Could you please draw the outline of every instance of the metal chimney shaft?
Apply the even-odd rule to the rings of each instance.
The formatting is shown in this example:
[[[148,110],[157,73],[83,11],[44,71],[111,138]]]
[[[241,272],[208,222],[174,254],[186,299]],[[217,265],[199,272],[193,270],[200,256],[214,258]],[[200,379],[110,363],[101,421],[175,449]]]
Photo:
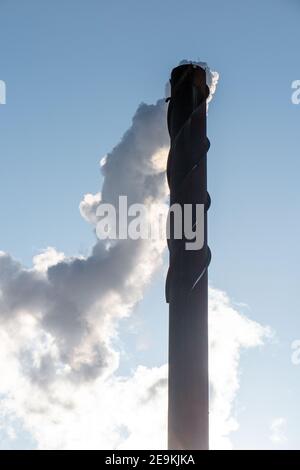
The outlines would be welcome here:
[[[168,112],[168,126],[171,142],[167,171],[168,182],[170,189],[170,205],[179,204],[183,210],[184,204],[192,204],[193,209],[199,204],[204,204],[204,246],[196,251],[186,249],[186,238],[174,239],[174,218],[170,218],[171,235],[168,241],[170,256],[170,264],[166,286],[166,297],[169,304],[169,397],[168,440],[169,450],[187,450],[208,449],[208,438],[209,430],[208,421],[209,399],[208,364],[208,281],[207,270],[210,260],[210,251],[207,245],[207,211],[211,202],[207,190],[207,160],[206,155],[210,145],[207,136],[206,102],[209,92],[206,82],[206,73],[204,69],[194,64],[184,64],[173,69],[171,76],[171,94]],[[193,210],[193,224],[197,223]]]

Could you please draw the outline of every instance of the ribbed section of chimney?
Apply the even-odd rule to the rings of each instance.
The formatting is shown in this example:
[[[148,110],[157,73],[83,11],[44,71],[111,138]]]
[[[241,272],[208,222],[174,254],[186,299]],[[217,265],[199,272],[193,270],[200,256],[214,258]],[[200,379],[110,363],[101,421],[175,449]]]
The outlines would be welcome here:
[[[194,64],[184,64],[173,69],[171,76],[171,94],[168,112],[168,126],[171,142],[167,171],[168,182],[170,189],[170,204],[180,204],[184,213],[184,204],[192,204],[194,210],[197,204],[204,204],[204,246],[196,251],[186,249],[186,238],[174,239],[174,218],[170,218],[171,235],[168,241],[170,256],[170,265],[166,285],[166,297],[169,304],[169,397],[168,440],[169,450],[187,450],[208,449],[208,420],[209,398],[208,367],[208,281],[207,270],[210,260],[210,251],[207,244],[207,211],[211,202],[207,190],[207,153],[210,144],[207,138],[207,117],[206,101],[209,95],[209,90],[206,84],[206,73],[204,69]],[[196,224],[196,214],[193,209],[193,226]]]

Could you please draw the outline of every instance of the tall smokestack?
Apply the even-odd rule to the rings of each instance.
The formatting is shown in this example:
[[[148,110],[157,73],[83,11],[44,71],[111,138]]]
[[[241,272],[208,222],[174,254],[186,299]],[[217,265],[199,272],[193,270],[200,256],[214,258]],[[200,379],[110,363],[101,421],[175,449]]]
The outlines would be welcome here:
[[[209,89],[206,83],[206,71],[200,66],[191,63],[177,66],[171,73],[171,94],[168,112],[168,126],[171,142],[167,171],[168,182],[170,189],[170,205],[179,204],[183,208],[184,204],[193,204],[193,226],[196,222],[195,209],[197,203],[205,205],[204,218],[204,244],[200,250],[186,250],[186,238],[174,239],[174,218],[170,220],[171,235],[168,241],[170,256],[170,264],[166,286],[166,297],[169,304],[169,397],[168,440],[169,450],[187,450],[208,449],[209,444],[208,439],[209,429],[208,420],[209,398],[208,363],[208,279],[207,270],[210,260],[210,251],[207,245],[207,211],[211,202],[207,191],[207,160],[206,155],[210,145],[207,136],[207,110],[206,101],[209,95]]]

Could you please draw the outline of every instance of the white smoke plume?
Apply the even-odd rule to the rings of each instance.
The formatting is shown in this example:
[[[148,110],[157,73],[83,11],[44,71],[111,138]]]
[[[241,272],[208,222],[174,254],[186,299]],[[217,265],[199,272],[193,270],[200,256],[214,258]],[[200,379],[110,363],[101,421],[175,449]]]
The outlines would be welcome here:
[[[37,360],[33,360],[31,350],[23,346],[19,357],[23,362],[23,369],[32,380],[41,384],[48,384],[58,379],[55,372],[59,366],[60,378],[71,380],[89,380],[99,376],[116,361],[116,354],[110,346],[110,336],[116,319],[127,315],[136,302],[141,299],[144,286],[149,280],[154,269],[159,268],[162,244],[157,242],[123,240],[110,247],[103,241],[98,241],[88,258],[78,258],[64,259],[52,249],[48,250],[34,259],[34,269],[27,270],[5,253],[0,254],[0,284],[1,294],[0,303],[1,321],[6,325],[23,321],[24,316],[30,318],[51,341],[51,349],[44,348]],[[106,158],[106,163],[102,169],[105,175],[101,200],[116,205],[119,195],[127,195],[129,204],[133,202],[146,203],[158,201],[165,197],[165,174],[152,159],[158,153],[165,162],[168,149],[168,137],[165,122],[165,103],[161,100],[156,105],[150,106],[142,104],[134,117],[132,126],[120,142]],[[100,201],[100,194],[95,196],[86,195],[80,205],[81,214],[90,222],[95,222],[95,211]]]
[[[96,213],[98,207],[101,201],[101,193],[99,193],[93,194],[89,193],[84,196],[84,197],[82,201],[80,202],[79,209],[81,215],[86,221],[95,226],[96,226],[97,222],[97,218]]]
[[[32,269],[27,269],[8,254],[0,252],[0,364],[1,370],[0,393],[1,399],[0,418],[0,432],[6,431],[6,439],[14,439],[15,428],[22,426],[35,439],[37,447],[44,449],[141,448],[164,448],[166,443],[166,366],[150,369],[140,366],[131,376],[122,378],[115,375],[119,364],[119,353],[113,343],[117,337],[119,320],[128,316],[138,301],[142,299],[144,291],[156,269],[161,266],[165,243],[153,240],[122,240],[110,245],[101,240],[96,243],[89,256],[68,258],[51,247],[34,257]],[[99,203],[110,203],[116,206],[120,195],[128,195],[128,203],[164,203],[167,193],[165,171],[169,140],[166,125],[166,103],[160,99],[155,105],[141,104],[133,118],[132,124],[119,143],[101,162],[104,179],[101,194],[86,195],[80,205],[81,215],[94,226],[97,222],[96,211]],[[238,386],[239,348],[254,346],[262,343],[266,330],[256,323],[241,316],[231,308],[225,295],[213,289],[211,316],[212,350],[221,351],[226,363],[219,367],[220,356],[212,365],[212,384],[214,388],[213,409],[216,409],[216,441],[228,448],[228,435],[237,425],[231,418],[231,408]],[[234,324],[227,337],[218,334],[216,324],[220,325],[220,320]],[[218,322],[212,320],[217,314]],[[145,430],[144,421],[149,424]]]

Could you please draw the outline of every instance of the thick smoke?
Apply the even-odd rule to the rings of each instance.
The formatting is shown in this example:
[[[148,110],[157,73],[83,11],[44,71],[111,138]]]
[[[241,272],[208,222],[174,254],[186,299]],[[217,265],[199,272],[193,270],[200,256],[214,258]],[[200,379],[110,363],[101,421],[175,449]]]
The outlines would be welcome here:
[[[121,378],[114,375],[119,363],[119,355],[114,343],[118,335],[118,320],[128,316],[143,294],[155,270],[162,266],[162,254],[166,244],[159,240],[121,240],[112,244],[97,240],[89,256],[68,258],[51,247],[34,257],[32,269],[27,269],[6,253],[0,253],[0,353],[1,375],[0,391],[2,399],[0,430],[6,428],[7,438],[13,438],[15,427],[23,426],[35,439],[39,448],[160,448],[165,447],[166,366],[150,369],[140,366],[131,377]],[[96,209],[102,202],[117,205],[119,195],[126,195],[129,203],[165,203],[167,192],[165,171],[169,140],[166,124],[166,105],[164,100],[160,100],[154,105],[141,104],[133,118],[132,124],[119,143],[101,162],[104,181],[101,193],[86,195],[80,205],[81,215],[94,226],[97,222]],[[225,352],[232,343],[231,355],[227,354],[227,362],[221,371],[231,370],[225,398],[222,403],[224,384],[217,373],[212,375],[219,428],[225,438],[232,429],[229,424],[232,401],[237,389],[238,356],[240,348],[260,344],[266,331],[259,325],[241,317],[235,311],[232,331],[240,331],[234,326],[241,325],[242,339],[230,336],[224,344],[224,330],[220,336],[214,331],[212,348]],[[226,312],[227,301],[215,291],[212,318],[215,310]],[[252,334],[250,343],[246,341],[247,331]],[[210,89],[213,94],[217,76]],[[143,425],[146,419],[148,423],[147,431]]]
[[[5,253],[0,255],[0,286],[1,290],[0,309],[2,322],[12,322],[17,317],[21,320],[22,315],[30,316],[51,339],[51,348],[42,351],[38,361],[34,361],[29,351],[22,349],[23,370],[37,383],[43,384],[51,382],[57,378],[55,371],[60,370],[60,376],[72,380],[91,380],[102,374],[116,362],[116,354],[110,346],[110,339],[115,319],[128,315],[129,311],[142,296],[143,289],[155,268],[159,266],[162,245],[156,242],[123,240],[109,247],[104,241],[98,241],[87,258],[64,259],[52,249],[36,257],[34,269],[28,270]],[[168,148],[168,136],[165,123],[166,106],[163,100],[154,105],[142,104],[137,111],[131,127],[124,136],[119,144],[107,155],[105,163],[102,167],[104,178],[101,201],[117,205],[119,195],[127,195],[129,202],[148,203],[163,200],[166,196],[164,171],[156,166],[155,155],[159,154],[161,159],[165,162]],[[80,205],[81,214],[91,222],[96,222],[95,212],[100,202],[100,194],[95,196],[86,195]]]

